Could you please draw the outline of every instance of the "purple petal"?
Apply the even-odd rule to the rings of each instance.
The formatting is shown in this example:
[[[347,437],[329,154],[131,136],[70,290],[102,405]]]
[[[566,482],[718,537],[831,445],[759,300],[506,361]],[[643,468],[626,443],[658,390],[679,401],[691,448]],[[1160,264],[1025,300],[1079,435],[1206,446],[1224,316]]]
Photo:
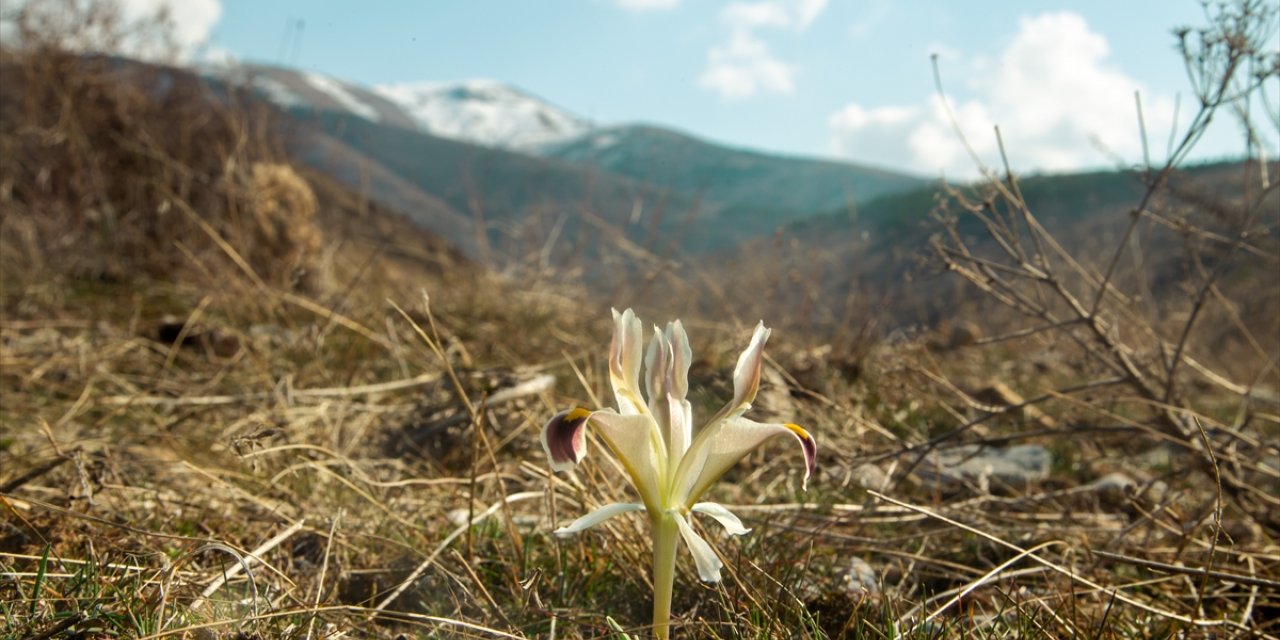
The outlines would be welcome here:
[[[563,471],[571,468],[583,458],[586,452],[585,433],[585,426],[591,413],[585,409],[576,408],[558,413],[544,426],[541,436],[541,442],[551,462],[552,468],[557,471]]]

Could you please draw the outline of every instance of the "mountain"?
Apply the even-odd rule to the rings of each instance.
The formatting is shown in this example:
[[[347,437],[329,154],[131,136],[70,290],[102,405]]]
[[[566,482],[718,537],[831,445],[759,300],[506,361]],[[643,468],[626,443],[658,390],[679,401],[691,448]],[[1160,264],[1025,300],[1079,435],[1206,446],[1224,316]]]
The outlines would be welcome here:
[[[271,102],[285,109],[343,113],[388,125],[485,146],[533,153],[540,147],[580,136],[590,131],[592,126],[588,121],[520,89],[491,80],[472,80],[456,83],[404,83],[383,85],[370,89],[322,74],[257,64],[235,64],[206,68],[205,75],[217,80],[251,88]]]
[[[290,137],[290,150],[304,163],[335,175],[347,186],[363,188],[373,199],[388,199],[384,189],[393,190],[389,201],[412,207],[430,205],[432,214],[413,218],[465,248],[487,245],[515,259],[559,242],[568,246],[575,259],[605,250],[603,239],[642,254],[666,253],[671,247],[667,238],[706,239],[701,233],[677,233],[704,218],[695,200],[686,194],[650,185],[633,179],[566,162],[482,146],[380,123],[345,113],[295,109],[290,111],[295,130]],[[591,228],[592,234],[577,233]]]
[[[419,125],[409,112],[401,105],[371,90],[321,74],[263,65],[237,63],[202,69],[203,75],[213,81],[251,88],[262,97],[284,109],[347,113],[372,121],[402,128],[416,130]]]
[[[654,125],[593,128],[587,121],[520,90],[492,81],[471,81],[455,85],[401,84],[368,89],[318,74],[258,65],[237,65],[213,75],[258,93],[322,135],[299,146],[311,165],[338,173],[346,185],[364,188],[373,197],[413,210],[433,211],[431,228],[469,249],[485,244],[499,223],[520,225],[525,236],[541,224],[549,234],[556,224],[527,223],[534,211],[554,218],[572,212],[573,222],[559,229],[570,231],[589,216],[619,224],[618,229],[651,250],[663,245],[692,253],[728,248],[825,211],[850,210],[877,197],[918,188],[926,182],[907,174],[841,162],[784,156],[727,147]],[[333,153],[334,144],[350,149],[350,153]]]
[[[950,274],[931,248],[932,238],[948,238],[942,220],[955,219],[957,235],[978,255],[1002,259],[1009,247],[996,244],[981,219],[962,210],[938,183],[914,190],[887,195],[860,206],[855,213],[838,210],[800,220],[782,230],[789,243],[761,237],[748,243],[745,250],[724,254],[709,262],[728,274],[754,263],[777,265],[778,270],[802,269],[817,294],[799,293],[827,300],[847,300],[877,311],[890,326],[934,326],[980,298],[962,279]],[[1250,193],[1247,176],[1274,175],[1280,168],[1274,164],[1262,172],[1254,165],[1228,161],[1183,167],[1171,174],[1154,207],[1175,214],[1162,223],[1150,214],[1127,236],[1133,210],[1146,191],[1140,172],[1105,171],[1027,176],[1018,181],[1018,190],[1042,227],[1077,261],[1100,274],[1106,270],[1122,242],[1128,251],[1113,280],[1124,290],[1144,293],[1143,305],[1186,301],[1188,280],[1200,266],[1216,264],[1230,239],[1241,237],[1243,193]],[[1220,285],[1237,292],[1274,286],[1274,267],[1280,248],[1272,233],[1251,236],[1252,250],[1262,246],[1256,266],[1238,269]],[[1019,216],[1002,203],[986,184],[951,186],[974,201],[989,203],[993,225],[1020,228]],[[1275,297],[1242,295],[1241,315],[1255,319],[1275,317]],[[1258,211],[1257,229],[1274,227],[1280,214],[1280,197],[1273,190]],[[1023,231],[1021,251],[1034,251],[1035,245]]]
[[[841,162],[784,156],[722,146],[671,130],[650,126],[621,126],[592,131],[580,137],[541,149],[544,156],[589,166],[657,186],[694,195],[706,201],[712,211],[742,230],[745,223],[752,233],[770,233],[779,226],[822,212],[850,209],[884,195],[915,189],[927,184],[922,178],[892,171]]]
[[[516,88],[489,80],[473,80],[455,84],[409,83],[377,86],[375,91],[406,109],[425,132],[482,145],[522,151],[534,151],[541,146],[581,135],[591,130],[591,124],[584,119]]]

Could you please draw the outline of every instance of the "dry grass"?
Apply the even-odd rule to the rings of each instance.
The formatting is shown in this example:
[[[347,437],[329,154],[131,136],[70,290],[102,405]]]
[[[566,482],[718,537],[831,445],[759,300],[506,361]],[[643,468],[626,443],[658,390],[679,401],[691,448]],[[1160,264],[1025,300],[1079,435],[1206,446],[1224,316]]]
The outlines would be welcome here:
[[[4,102],[0,149],[26,154],[0,164],[3,295],[0,302],[0,637],[284,638],[511,637],[591,638],[646,634],[649,591],[647,526],[638,518],[619,518],[572,540],[555,539],[549,531],[590,508],[630,496],[624,477],[600,446],[573,474],[551,474],[537,442],[538,428],[559,407],[607,403],[608,304],[631,305],[649,322],[680,311],[692,333],[695,415],[704,415],[733,392],[727,375],[757,316],[778,327],[756,416],[781,416],[806,425],[820,442],[819,473],[802,493],[795,452],[780,445],[741,464],[715,492],[755,529],[743,539],[708,535],[726,561],[725,582],[702,586],[684,554],[673,608],[678,638],[1064,637],[1266,637],[1280,634],[1280,546],[1273,522],[1214,480],[1218,469],[1251,479],[1258,494],[1280,494],[1280,409],[1212,386],[1187,386],[1178,405],[1159,406],[1093,377],[1086,352],[1038,334],[983,345],[972,318],[956,318],[950,338],[899,333],[874,341],[873,319],[806,290],[802,264],[719,282],[649,254],[644,273],[596,272],[611,293],[593,296],[545,271],[496,277],[390,213],[317,175],[290,170],[251,107],[184,121],[215,122],[200,141],[156,134],[171,126],[136,88],[79,57],[65,57],[62,77],[26,73],[24,96],[75,96],[78,108],[32,123],[43,112]],[[1053,454],[1046,476],[1010,484],[987,472],[945,483],[931,473],[939,456],[977,445],[1040,444]],[[1160,420],[1172,410],[1197,426],[1196,438],[1173,438]],[[835,326],[829,334],[795,335],[772,311],[808,314],[794,326]],[[5,52],[6,81],[47,60]],[[156,198],[198,215],[162,216]],[[109,230],[89,212],[121,211]]]
[[[435,326],[421,321],[427,344],[408,319],[375,300],[341,323],[290,304],[292,294],[255,290],[287,311],[268,316],[232,295],[203,305],[201,345],[173,346],[129,327],[128,318],[150,316],[146,301],[125,314],[101,309],[112,300],[99,296],[44,322],[4,320],[3,466],[5,634],[47,632],[63,621],[127,636],[302,637],[309,635],[494,637],[594,637],[611,634],[608,616],[635,634],[647,616],[647,538],[640,520],[625,520],[565,542],[548,535],[559,522],[629,492],[617,468],[597,455],[576,474],[552,476],[535,441],[539,425],[556,407],[607,397],[601,356],[608,320],[565,326],[562,301],[506,292],[506,316],[478,324],[473,301],[438,282],[433,299]],[[1274,535],[1222,500],[1203,476],[1181,472],[1194,452],[1151,433],[1146,424],[1063,398],[1044,408],[1059,424],[1052,428],[956,393],[937,380],[968,380],[996,363],[964,350],[939,365],[923,343],[911,341],[877,348],[856,383],[820,367],[780,396],[765,392],[760,412],[784,412],[812,428],[822,443],[821,471],[808,494],[800,493],[792,454],[757,457],[733,475],[716,497],[736,508],[756,531],[740,542],[713,537],[728,566],[725,584],[710,589],[683,572],[675,608],[683,634],[699,637],[829,637],[947,634],[1136,637],[1187,631],[1230,635],[1274,630],[1278,552]],[[1056,454],[1051,477],[1028,485],[928,483],[909,470],[931,446],[1010,441],[1044,443]],[[706,411],[733,350],[697,332],[695,384],[711,385],[698,408]],[[874,568],[879,595],[862,595],[848,583],[854,557]],[[1045,374],[1028,363],[1003,372],[1031,394]],[[557,376],[559,393],[539,391],[542,372]],[[167,297],[199,305],[193,293],[174,286]],[[216,353],[221,335],[241,340],[229,354]],[[522,385],[532,394],[485,404]],[[1133,484],[1101,482],[1113,472],[1123,472]],[[424,318],[421,303],[408,305],[411,317]]]

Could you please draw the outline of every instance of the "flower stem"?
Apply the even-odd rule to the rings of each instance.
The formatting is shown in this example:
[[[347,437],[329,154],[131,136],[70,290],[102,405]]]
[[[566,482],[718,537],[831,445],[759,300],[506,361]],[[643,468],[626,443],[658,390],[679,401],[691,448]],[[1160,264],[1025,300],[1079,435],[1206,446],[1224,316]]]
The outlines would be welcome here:
[[[668,639],[677,550],[680,533],[675,518],[670,514],[665,513],[660,516],[652,519],[654,548],[653,571],[654,598],[653,609],[653,630],[655,637],[661,640]]]

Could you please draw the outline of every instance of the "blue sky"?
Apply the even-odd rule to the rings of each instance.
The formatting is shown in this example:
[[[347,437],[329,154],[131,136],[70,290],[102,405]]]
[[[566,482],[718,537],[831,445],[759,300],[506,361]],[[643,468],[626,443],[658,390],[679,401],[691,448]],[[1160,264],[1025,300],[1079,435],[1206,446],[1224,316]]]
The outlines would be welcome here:
[[[1178,25],[1201,26],[1205,21],[1199,0],[970,1],[919,0],[913,2],[817,0],[492,0],[362,3],[313,0],[187,0],[174,11],[180,24],[192,4],[210,7],[188,21],[200,23],[206,51],[258,62],[290,64],[365,85],[489,78],[511,83],[602,125],[642,121],[667,126],[731,145],[792,154],[841,158],[933,175],[972,176],[973,166],[941,114],[933,85],[929,55],[938,53],[949,97],[975,148],[989,161],[996,159],[991,124],[999,124],[1015,167],[1021,171],[1072,170],[1110,165],[1107,152],[1133,163],[1142,157],[1132,92],[1140,90],[1159,157],[1174,119],[1175,99],[1181,93],[1180,120],[1185,124],[1193,102],[1170,29]],[[1200,145],[1201,159],[1241,153],[1239,128],[1224,122]],[[291,24],[304,21],[301,41],[289,41]],[[132,0],[152,5],[167,0]]]

